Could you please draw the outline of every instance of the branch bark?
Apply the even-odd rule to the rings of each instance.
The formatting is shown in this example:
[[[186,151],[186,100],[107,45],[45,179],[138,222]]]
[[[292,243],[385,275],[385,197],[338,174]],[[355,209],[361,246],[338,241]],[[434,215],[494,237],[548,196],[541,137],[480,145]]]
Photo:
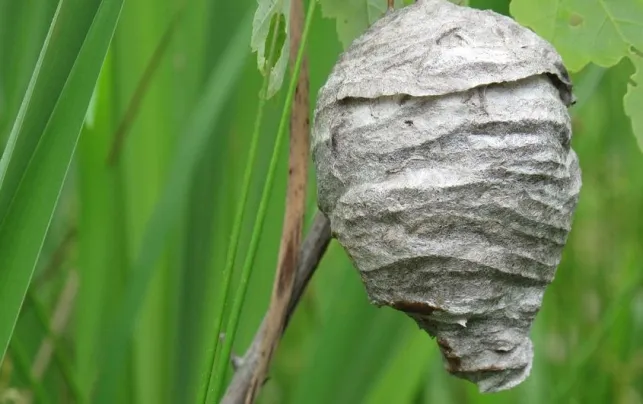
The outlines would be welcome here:
[[[297,82],[290,119],[290,146],[288,180],[285,213],[278,262],[269,309],[264,322],[263,338],[259,347],[257,364],[253,369],[252,376],[244,400],[245,404],[253,403],[266,377],[270,362],[277,347],[286,322],[289,304],[295,282],[298,256],[305,213],[306,191],[308,173],[309,127],[309,84],[307,59],[304,55]],[[304,15],[303,0],[292,0],[290,4],[290,64],[293,71],[301,43],[304,26]]]
[[[281,336],[307,285],[323,256],[331,239],[330,221],[323,213],[317,212],[313,224],[300,250],[296,275],[292,293],[290,297],[286,318],[278,336]],[[269,318],[267,313],[244,357],[236,361],[236,370],[233,378],[220,404],[240,404],[244,402],[250,387],[252,379],[260,359],[260,350],[267,336],[266,332]]]

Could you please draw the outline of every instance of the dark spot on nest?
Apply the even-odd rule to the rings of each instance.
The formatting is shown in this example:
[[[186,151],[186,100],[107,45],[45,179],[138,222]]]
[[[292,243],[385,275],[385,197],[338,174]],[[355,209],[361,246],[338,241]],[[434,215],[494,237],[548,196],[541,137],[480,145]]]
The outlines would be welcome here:
[[[455,354],[452,348],[446,339],[439,336],[436,341],[441,351],[443,356],[447,362],[446,367],[449,372],[456,372],[460,371],[461,365],[461,358]]]
[[[336,134],[335,132],[331,132],[330,141],[331,151],[335,153],[337,152],[337,145],[336,138]]]
[[[420,302],[402,301],[391,302],[390,306],[398,310],[408,313],[413,314],[430,315],[437,310],[442,310],[438,307],[431,306],[427,303]]]
[[[477,375],[486,374],[491,374],[508,370],[509,369],[494,365],[485,367],[469,369],[453,368],[447,365],[446,370],[455,376],[460,377],[466,377],[467,374],[471,375],[472,374],[479,374]]]
[[[404,122],[407,126],[411,126],[413,125],[413,121],[411,120],[405,120]]]
[[[465,39],[457,32],[462,29],[459,27],[455,27],[446,31],[439,36],[435,41],[437,45],[441,45],[446,41],[451,38],[455,38],[460,43],[466,43]]]
[[[405,94],[401,96],[398,102],[398,103],[400,106],[405,104],[413,97],[409,96],[411,95]]]

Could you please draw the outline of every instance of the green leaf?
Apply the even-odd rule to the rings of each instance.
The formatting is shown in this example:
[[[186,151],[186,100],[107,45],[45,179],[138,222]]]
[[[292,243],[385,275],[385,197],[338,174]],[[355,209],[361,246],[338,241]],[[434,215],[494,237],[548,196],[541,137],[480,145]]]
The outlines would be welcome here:
[[[385,14],[387,8],[387,4],[386,0],[320,0],[322,11],[324,17],[336,19],[338,37],[345,48],[347,48],[353,40],[363,33],[367,28]],[[403,6],[402,0],[395,0],[395,7],[399,8]]]
[[[623,57],[628,57],[640,72],[640,55],[643,48],[643,0],[600,0],[589,2],[582,0],[549,0],[537,2],[530,0],[512,0],[510,10],[518,22],[531,28],[554,45],[563,58],[567,68],[573,72],[579,71],[589,63],[594,63],[603,67],[615,66]],[[643,87],[630,84],[625,100],[627,112],[632,119],[633,130],[640,144],[643,137],[643,125],[634,112],[634,106],[642,106],[643,94]]]
[[[637,54],[635,55],[631,55],[630,58],[636,68],[636,72],[632,76],[628,85],[627,93],[624,98],[624,104],[625,112],[631,119],[633,131],[637,139],[640,148],[643,150],[643,117],[640,112],[643,111],[643,56]]]
[[[123,0],[88,0],[75,2],[61,1],[54,17],[0,163],[0,302],[0,361],[3,356],[10,339],[68,169],[91,96],[119,16]]]
[[[387,0],[320,0],[324,17],[336,19],[337,33],[338,37],[344,48],[346,48],[371,25],[383,16],[387,10]],[[395,0],[395,9],[412,4],[416,0]],[[456,4],[466,6],[469,4],[469,0],[448,0]]]
[[[255,13],[252,25],[252,34],[250,42],[253,51],[257,53],[257,58],[258,68],[264,76],[270,74],[268,88],[266,96],[269,98],[273,95],[281,88],[288,63],[289,57],[290,13],[290,0],[259,0],[257,9]],[[269,41],[269,36],[273,19],[278,19],[283,17],[284,24],[279,25],[284,27],[286,35],[280,51],[280,55],[275,64],[274,67],[270,66],[270,61],[267,60],[266,45]]]
[[[643,49],[643,2],[630,0],[600,0],[588,2],[584,0],[549,0],[537,2],[530,0],[512,0],[510,10],[518,22],[535,30],[538,34],[551,42],[562,56],[568,69],[572,71],[579,71],[586,65],[591,62],[604,67],[609,67],[618,63],[624,56],[628,56],[632,47]]]

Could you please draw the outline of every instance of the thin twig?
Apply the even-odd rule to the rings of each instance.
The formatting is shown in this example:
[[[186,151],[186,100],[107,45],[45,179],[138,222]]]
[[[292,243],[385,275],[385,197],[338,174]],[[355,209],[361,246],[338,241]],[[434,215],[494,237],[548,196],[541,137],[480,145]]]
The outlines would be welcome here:
[[[45,337],[42,342],[35,357],[32,367],[32,373],[37,380],[41,380],[51,360],[55,345],[53,339],[60,335],[65,329],[70,317],[78,288],[78,275],[75,270],[71,270],[68,275],[66,282],[56,304],[51,321],[51,332],[53,335]]]
[[[198,402],[204,404],[209,402],[209,396],[217,383],[217,377],[223,377],[214,370],[218,367],[217,356],[219,343],[226,341],[219,337],[225,334],[221,332],[223,323],[225,305],[231,286],[233,270],[238,249],[244,215],[254,170],[254,164],[258,150],[259,140],[270,80],[270,74],[266,74],[263,79],[263,83],[260,91],[258,108],[255,117],[254,128],[252,133],[246,166],[243,178],[243,184],[229,240],[225,265],[222,272],[218,290],[217,311],[214,320],[214,333],[213,344],[210,348],[206,376],[199,391]],[[277,42],[281,21],[279,18],[276,22],[268,53],[267,66],[271,66],[275,61]]]
[[[10,353],[13,363],[18,373],[26,380],[28,385],[39,403],[46,404],[52,402],[50,395],[48,395],[42,383],[36,379],[31,371],[29,364],[29,357],[27,348],[23,340],[19,338],[13,338],[10,343],[8,352]]]
[[[75,224],[72,224],[68,229],[53,253],[48,263],[31,283],[30,288],[34,288],[40,286],[51,278],[60,269],[67,258],[70,251],[74,245],[77,235],[77,228]]]
[[[297,59],[291,76],[289,80],[288,88],[281,116],[267,173],[255,219],[252,234],[240,275],[238,285],[229,315],[226,329],[224,342],[214,374],[215,382],[212,391],[208,390],[212,397],[219,398],[224,386],[224,377],[232,352],[232,346],[234,342],[240,319],[240,315],[248,288],[249,281],[251,276],[263,228],[267,214],[268,205],[276,174],[280,151],[280,145],[285,135],[298,81],[299,73],[303,59],[304,49],[314,15],[316,1],[309,1],[304,29],[300,46],[297,53]]]
[[[330,221],[322,213],[318,212],[305,240],[302,245],[300,250],[296,277],[288,308],[285,324],[282,330],[286,327],[292,314],[297,306],[307,285],[323,256],[331,239]],[[237,361],[237,368],[233,378],[221,402],[223,404],[242,404],[246,396],[256,367],[258,365],[260,348],[263,344],[268,319],[267,313],[255,336],[251,345],[242,359]]]
[[[387,0],[388,6],[388,10],[393,10],[394,8],[394,0]]]
[[[59,337],[67,323],[73,304],[78,285],[78,279],[75,271],[70,271],[64,288],[60,295],[52,321],[44,306],[36,296],[33,288],[28,289],[27,300],[42,327],[46,333],[46,341],[48,340],[51,345],[53,355],[63,378],[68,386],[74,402],[81,403],[85,402],[82,392],[76,379],[69,359],[69,355],[64,348]],[[41,371],[43,372],[40,376],[34,373],[34,375],[38,381],[44,376],[44,371],[45,365]],[[44,364],[35,365],[35,362],[31,369],[35,370]],[[36,362],[40,361],[36,357]]]
[[[270,304],[265,323],[264,336],[259,351],[258,360],[244,402],[248,404],[253,403],[266,376],[270,362],[277,347],[284,326],[296,276],[298,254],[305,212],[306,190],[308,173],[309,127],[309,79],[307,58],[304,54],[299,74],[290,120],[290,146],[286,206],[277,267]],[[293,71],[295,65],[304,27],[304,9],[302,0],[292,0],[290,7],[290,64]]]
[[[78,287],[78,276],[75,270],[71,270],[68,275],[66,282],[56,304],[52,318],[48,328],[45,324],[48,334],[41,343],[31,367],[31,373],[37,382],[41,381],[50,363],[53,354],[61,355],[63,353],[56,351],[58,343],[56,340],[66,327],[71,314]],[[36,300],[33,289],[29,289],[28,293],[28,297],[33,305],[39,304]],[[32,403],[33,397],[29,393],[25,399],[25,403]],[[79,400],[79,390],[75,388],[74,395]],[[74,391],[74,385],[70,382],[70,388]],[[68,373],[67,378],[71,377],[71,373]]]

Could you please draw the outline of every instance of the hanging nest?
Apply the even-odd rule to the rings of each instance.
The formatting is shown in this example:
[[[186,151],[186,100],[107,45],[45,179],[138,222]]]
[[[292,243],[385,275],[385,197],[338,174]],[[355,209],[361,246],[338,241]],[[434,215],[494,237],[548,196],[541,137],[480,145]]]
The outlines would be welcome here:
[[[457,6],[442,0],[420,0],[415,4],[386,15],[350,46],[340,59],[319,94],[315,114],[312,149],[317,172],[319,208],[330,218],[332,231],[359,270],[370,299],[375,305],[386,305],[405,312],[438,341],[447,371],[476,383],[483,393],[507,389],[521,383],[530,373],[533,354],[529,332],[548,284],[553,280],[569,232],[581,184],[579,164],[571,145],[571,124],[567,109],[573,100],[569,75],[555,49],[535,33],[496,13]]]

